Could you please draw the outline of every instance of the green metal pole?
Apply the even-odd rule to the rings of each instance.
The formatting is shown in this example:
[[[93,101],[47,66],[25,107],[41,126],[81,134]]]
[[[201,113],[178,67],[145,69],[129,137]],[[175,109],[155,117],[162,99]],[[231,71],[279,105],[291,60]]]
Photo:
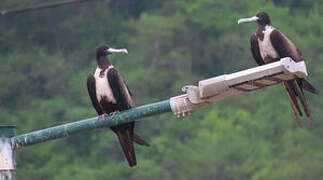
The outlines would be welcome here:
[[[170,101],[168,100],[163,101],[138,107],[120,112],[120,114],[116,114],[113,118],[107,114],[104,121],[102,117],[98,119],[95,117],[70,123],[49,128],[28,133],[15,136],[11,139],[14,144],[14,148],[17,149],[22,147],[39,143],[46,141],[64,137],[77,133],[85,131],[90,130],[118,125],[124,123],[130,122],[140,118],[140,119],[146,117],[171,111]]]
[[[15,167],[14,154],[13,145],[11,139],[15,134],[15,126],[0,126],[0,180],[14,180],[14,173]]]

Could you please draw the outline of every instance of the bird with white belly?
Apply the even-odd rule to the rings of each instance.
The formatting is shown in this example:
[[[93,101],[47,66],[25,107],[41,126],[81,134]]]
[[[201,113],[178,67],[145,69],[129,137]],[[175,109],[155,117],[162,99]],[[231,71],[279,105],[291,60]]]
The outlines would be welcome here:
[[[255,34],[251,35],[250,41],[251,43],[251,51],[253,56],[255,60],[258,65],[262,65],[273,62],[278,61],[282,58],[286,57],[290,57],[296,62],[304,61],[305,60],[300,51],[292,42],[289,38],[272,26],[271,21],[269,15],[265,12],[261,12],[256,15],[250,18],[243,18],[238,20],[238,24],[242,23],[251,22],[256,22],[258,26]],[[298,117],[303,115],[301,110],[298,104],[297,98],[299,98],[304,110],[306,115],[310,122],[310,127],[312,127],[312,118],[307,105],[303,90],[316,94],[318,94],[317,90],[304,78],[299,78],[287,81],[283,83],[286,92],[293,111],[298,122],[301,127],[301,122]]]
[[[87,86],[89,95],[91,99],[92,104],[100,117],[104,118],[106,114],[111,114],[112,118],[120,111],[132,108],[135,106],[131,93],[127,85],[121,76],[108,59],[108,55],[115,53],[122,53],[126,54],[129,52],[125,49],[116,49],[112,48],[107,45],[102,45],[97,48],[96,55],[96,60],[98,65],[94,74],[95,75],[89,74],[87,80]],[[138,135],[134,132],[135,122],[130,122],[110,127],[116,134],[118,138],[121,145],[123,151],[131,167],[136,165],[136,158],[134,149],[133,142],[135,142],[140,145],[148,146],[150,145],[146,142]]]

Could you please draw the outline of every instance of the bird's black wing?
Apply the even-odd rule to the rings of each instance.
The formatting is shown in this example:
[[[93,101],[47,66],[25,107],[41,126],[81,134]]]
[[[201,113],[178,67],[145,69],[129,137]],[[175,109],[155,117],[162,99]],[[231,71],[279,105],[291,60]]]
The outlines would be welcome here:
[[[291,45],[288,44],[287,40],[283,34],[277,30],[273,30],[270,35],[270,40],[274,48],[278,54],[280,58],[289,57],[293,58],[295,60],[292,54],[292,49]]]
[[[278,54],[280,58],[289,57],[291,57],[295,62],[304,61],[305,59],[302,55],[301,51],[296,47],[290,39],[283,34],[277,30],[273,30],[270,35],[270,39],[272,44],[274,48]]]
[[[134,105],[133,101],[126,85],[123,79],[116,69],[112,68],[108,71],[107,75],[108,81],[117,104],[118,108],[120,111],[132,108]],[[135,122],[128,122],[130,123],[123,124],[116,126],[110,128],[117,134],[117,135],[122,148],[130,166],[135,166],[136,164],[136,158],[133,144],[134,136],[134,130]]]
[[[99,115],[103,114],[103,112],[99,103],[96,96],[96,88],[95,79],[93,75],[91,74],[89,74],[87,78],[87,85],[88,91],[92,104]]]
[[[117,102],[121,107],[124,106],[124,109],[120,109],[122,110],[132,108],[136,105],[135,104],[132,98],[132,94],[128,86],[116,69],[110,69],[108,72],[108,79],[114,96]],[[139,135],[134,132],[132,137],[134,142],[135,142],[140,145],[146,146],[150,146],[150,144],[144,140]],[[130,127],[132,130],[133,132],[134,126],[134,122],[130,122],[132,123],[129,123]],[[123,103],[126,105],[121,105]]]
[[[295,110],[296,108],[300,116],[302,116],[302,113],[301,113],[297,103],[297,97],[300,100],[306,115],[310,122],[310,127],[312,127],[312,119],[311,115],[307,106],[306,100],[303,91],[303,89],[307,90],[310,88],[309,92],[316,92],[315,88],[310,84],[311,83],[306,84],[308,81],[305,82],[305,80],[306,79],[299,78],[285,82],[284,81],[284,85],[292,107],[297,120],[299,121]],[[278,54],[280,58],[289,57],[290,57],[296,62],[305,60],[304,59],[299,50],[287,37],[277,30],[273,30],[270,36],[271,43]]]
[[[133,95],[125,81],[124,80],[124,84],[125,84],[128,91],[131,97],[131,99]]]
[[[119,108],[120,112],[122,110],[129,109],[133,107],[134,107],[134,103],[130,93],[123,79],[116,69],[112,68],[108,71],[107,75],[108,81],[111,87],[113,95],[120,109]]]
[[[265,63],[262,58],[261,56],[259,47],[257,37],[254,33],[250,38],[251,46],[251,51],[254,59],[258,65],[264,65]]]
[[[116,133],[123,151],[125,155],[129,165],[132,167],[136,165],[136,159],[133,142],[132,143],[133,135],[133,131],[129,130],[130,127],[132,123],[134,126],[134,122],[130,122],[130,123],[123,124],[113,127],[110,128]]]
[[[270,36],[270,37],[272,44],[276,51],[280,57],[280,58],[287,57],[291,57],[295,62],[304,61],[304,57],[302,56],[301,52],[287,37],[277,30],[273,30]],[[311,83],[306,80],[302,78],[300,79],[298,79],[298,83],[301,88],[305,90],[314,94],[318,94],[318,92]]]

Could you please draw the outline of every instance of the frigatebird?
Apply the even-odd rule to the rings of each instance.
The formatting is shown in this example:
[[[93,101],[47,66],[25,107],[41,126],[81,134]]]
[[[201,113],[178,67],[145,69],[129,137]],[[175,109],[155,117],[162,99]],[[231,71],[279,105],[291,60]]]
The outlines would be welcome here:
[[[109,60],[108,55],[114,53],[122,53],[126,54],[128,53],[127,49],[116,49],[112,48],[107,45],[102,45],[97,48],[96,55],[96,60],[98,65],[96,70],[94,74],[89,74],[87,78],[87,85],[88,91],[92,104],[100,117],[105,118],[106,113],[113,117],[120,111],[132,108],[135,106],[131,93],[127,85],[122,77],[114,67]],[[131,167],[136,165],[136,159],[134,150],[133,141],[140,145],[150,146],[149,144],[143,140],[140,136],[134,133],[135,121],[111,127],[112,131],[117,135],[123,151]]]
[[[272,26],[271,21],[269,15],[265,12],[261,12],[256,15],[250,18],[243,18],[238,20],[238,24],[242,23],[251,22],[256,22],[258,25],[258,27],[255,34],[251,35],[250,42],[251,40],[251,51],[254,59],[258,65],[262,65],[273,62],[278,61],[282,58],[286,57],[290,57],[296,62],[304,61],[305,60],[300,51],[293,43],[290,39],[274,27]],[[299,116],[303,116],[302,112],[298,104],[297,97],[298,97],[302,105],[306,115],[310,122],[310,127],[312,127],[312,118],[307,105],[303,90],[305,90],[314,94],[319,94],[316,90],[308,81],[303,78],[299,78],[287,81],[283,83],[289,101],[299,126],[302,126]]]

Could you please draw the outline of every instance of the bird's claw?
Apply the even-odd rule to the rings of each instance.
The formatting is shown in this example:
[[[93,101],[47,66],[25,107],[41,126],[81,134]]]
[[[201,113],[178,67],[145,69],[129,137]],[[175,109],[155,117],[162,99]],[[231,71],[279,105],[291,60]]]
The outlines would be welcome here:
[[[105,112],[104,114],[100,114],[102,115],[97,116],[97,120],[101,118],[104,120],[107,120],[105,118],[107,114]]]
[[[111,117],[112,120],[116,114],[120,114],[120,111],[113,111],[115,112],[112,112],[109,114]]]

